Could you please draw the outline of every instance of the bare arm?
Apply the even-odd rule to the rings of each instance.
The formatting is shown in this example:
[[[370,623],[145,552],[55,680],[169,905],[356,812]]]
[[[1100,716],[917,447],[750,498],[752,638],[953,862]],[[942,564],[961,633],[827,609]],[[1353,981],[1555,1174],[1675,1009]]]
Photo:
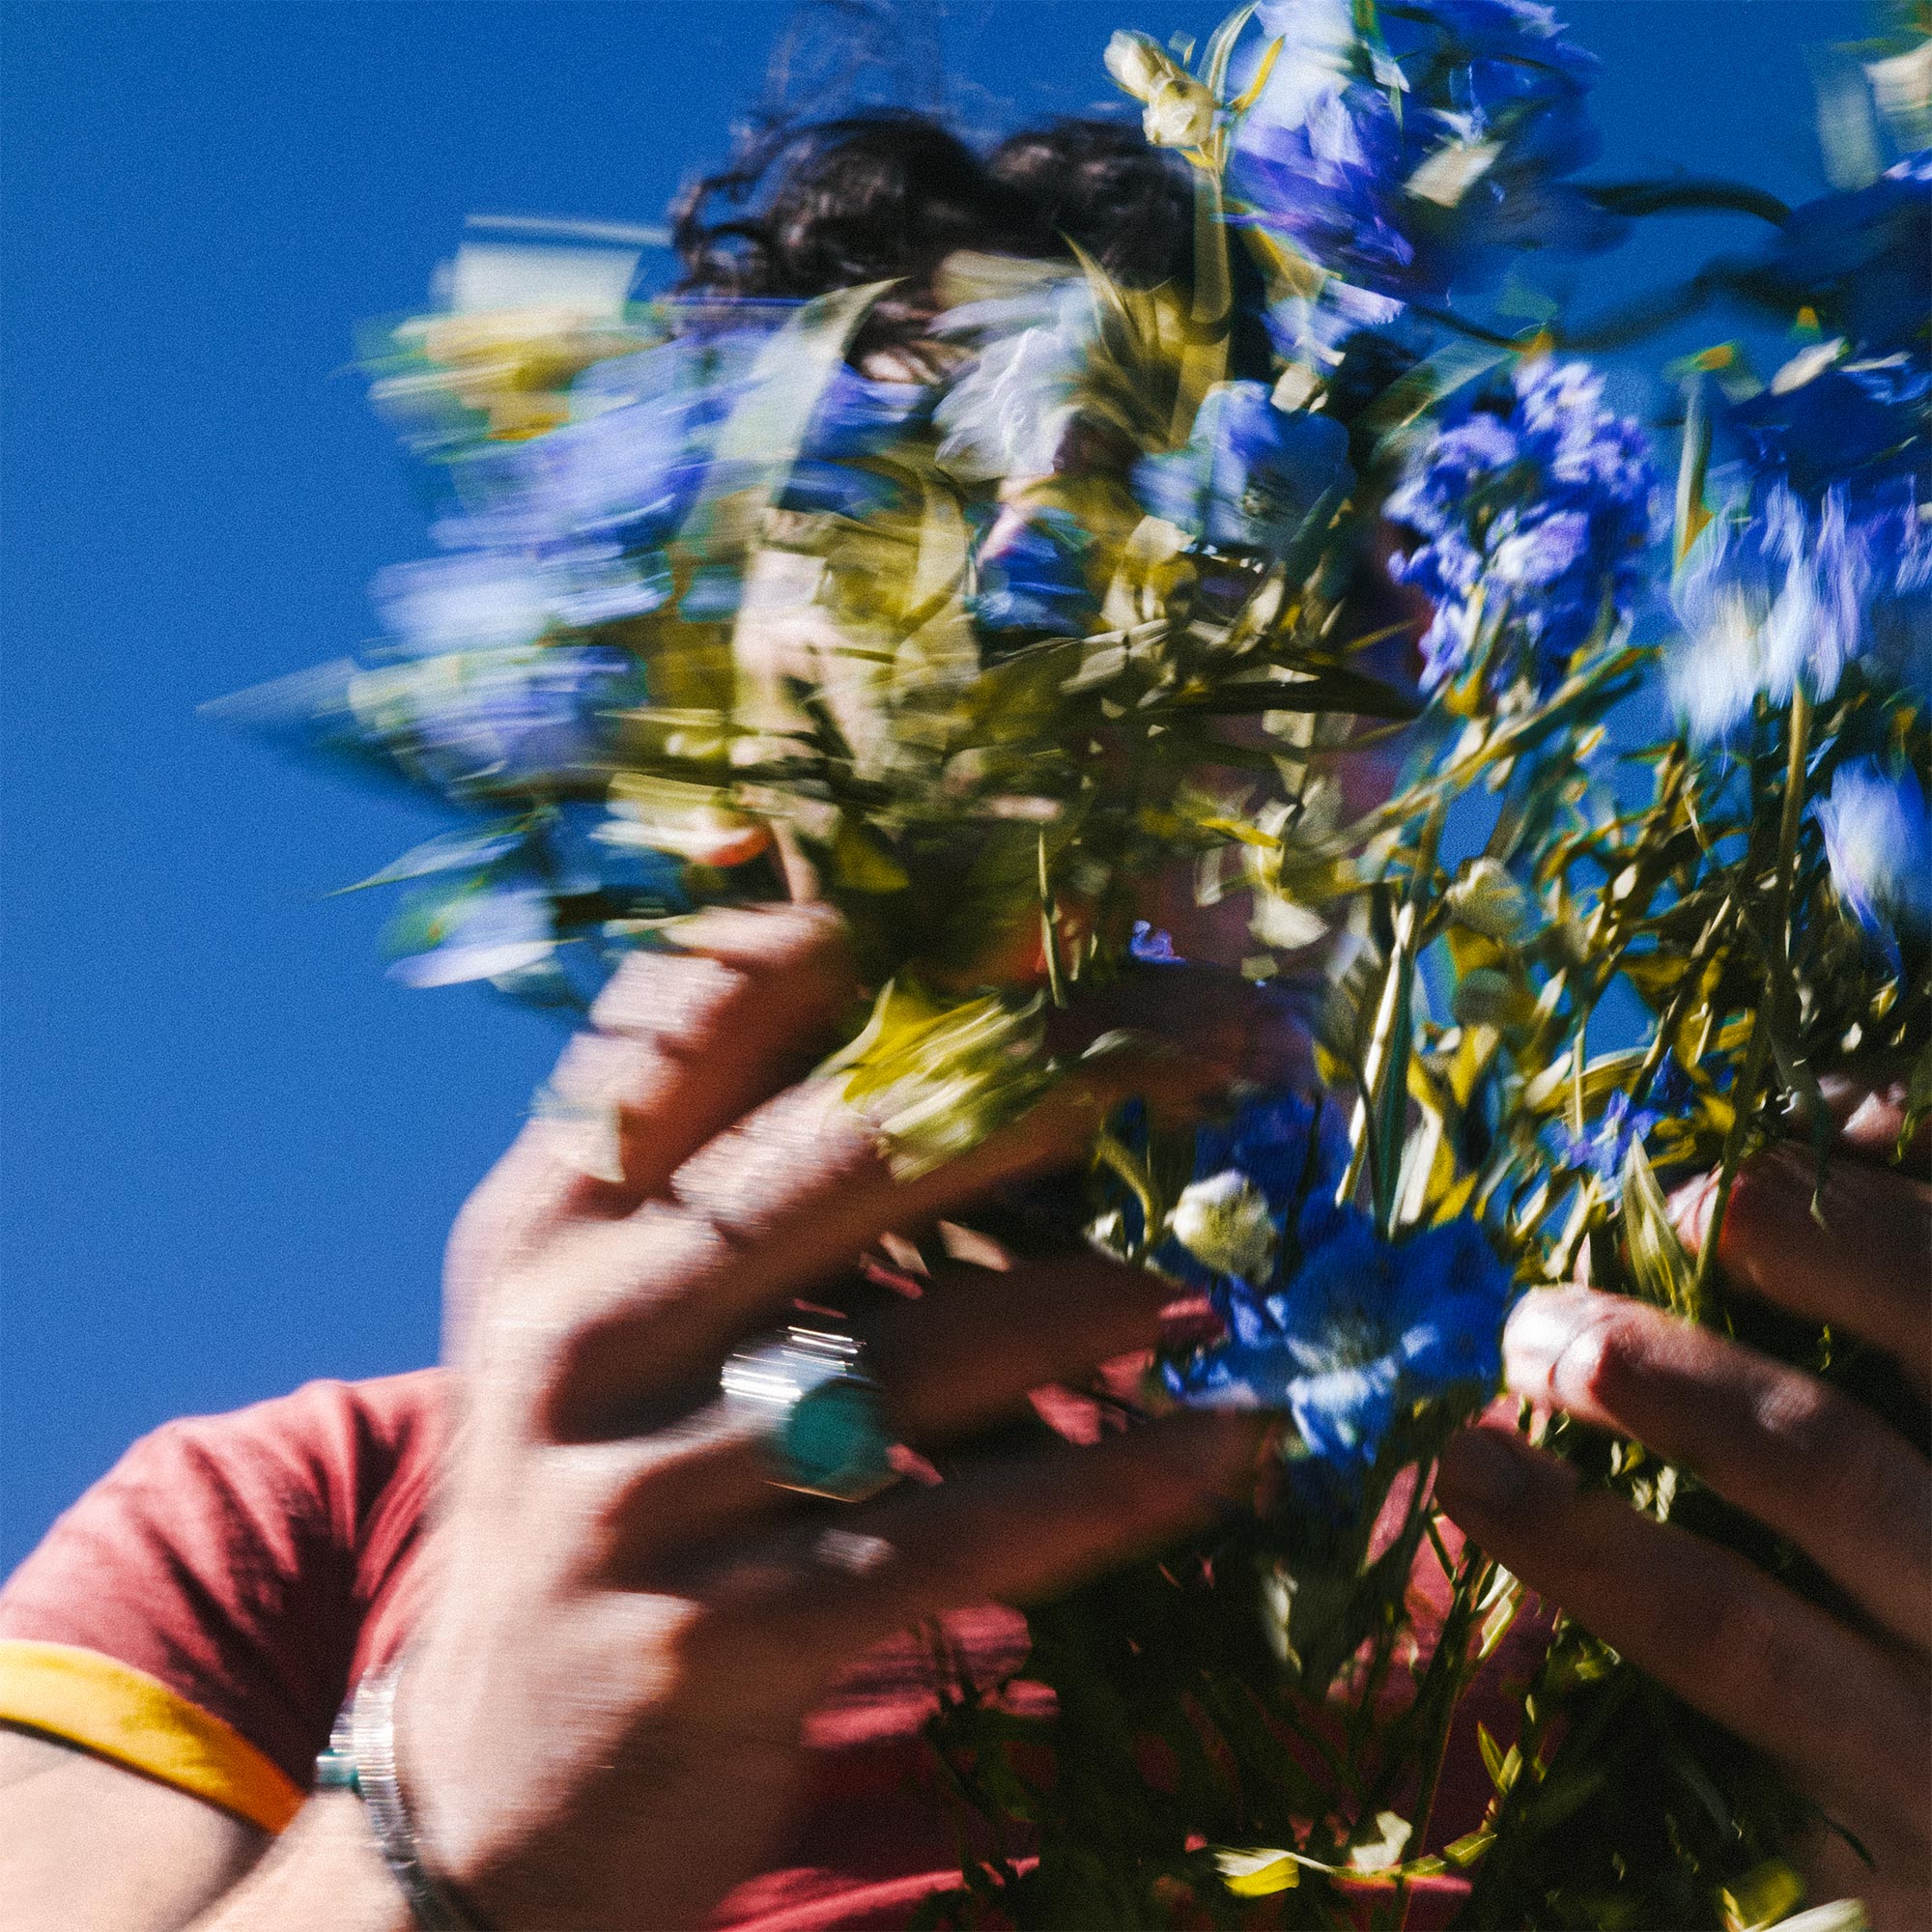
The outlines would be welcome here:
[[[0,1932],[176,1932],[233,1887],[253,1866],[269,1840],[265,1833],[209,1803],[103,1759],[38,1735],[0,1725]]]

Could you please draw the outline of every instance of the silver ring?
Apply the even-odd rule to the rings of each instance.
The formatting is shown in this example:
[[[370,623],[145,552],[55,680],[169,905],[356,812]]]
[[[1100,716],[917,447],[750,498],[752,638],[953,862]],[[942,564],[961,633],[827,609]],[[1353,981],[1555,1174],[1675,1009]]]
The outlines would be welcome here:
[[[877,1383],[864,1369],[864,1344],[842,1331],[792,1324],[782,1333],[732,1353],[721,1375],[721,1388],[729,1402],[756,1406],[763,1422],[769,1480],[781,1489],[854,1503],[879,1492],[898,1478],[891,1459],[892,1439],[884,1426]]]

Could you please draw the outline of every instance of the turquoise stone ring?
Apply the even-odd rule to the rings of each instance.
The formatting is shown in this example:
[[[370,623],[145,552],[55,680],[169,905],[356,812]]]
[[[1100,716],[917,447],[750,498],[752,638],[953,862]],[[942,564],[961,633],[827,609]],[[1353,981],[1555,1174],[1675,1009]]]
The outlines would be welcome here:
[[[858,1501],[873,1495],[897,1480],[890,1456],[892,1441],[884,1427],[877,1385],[862,1369],[863,1345],[842,1332],[793,1325],[781,1334],[732,1354],[722,1373],[721,1385],[727,1399],[761,1409],[771,1479],[780,1488],[841,1501]]]

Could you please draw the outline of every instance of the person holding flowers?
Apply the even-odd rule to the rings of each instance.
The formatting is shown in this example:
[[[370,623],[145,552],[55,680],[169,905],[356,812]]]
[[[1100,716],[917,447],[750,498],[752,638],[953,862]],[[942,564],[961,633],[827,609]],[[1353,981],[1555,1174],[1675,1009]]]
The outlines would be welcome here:
[[[743,216],[684,212],[688,286],[662,304],[458,310],[396,332],[380,389],[445,470],[444,554],[386,583],[390,649],[241,706],[248,718],[430,787],[458,825],[379,875],[411,886],[393,969],[412,984],[477,980],[583,1016],[526,1129],[462,1213],[447,1257],[447,1368],[163,1430],[73,1510],[0,1598],[0,1894],[24,1925],[378,1928],[1154,1924],[1914,1927],[1932,1918],[1932,1536],[1926,608],[1927,329],[1896,295],[1924,241],[1922,155],[1796,212],[1731,183],[1589,184],[1588,55],[1528,0],[1245,8],[1199,54],[1118,34],[1106,66],[1143,109],[1144,150],[1076,123],[1015,137],[990,165],[916,117],[863,118],[787,139]],[[1752,304],[1802,337],[1768,384],[1725,347],[1691,361],[1668,533],[1651,445],[1552,321],[1515,336],[1470,308],[1520,250],[1608,246],[1626,221],[1701,199],[1770,226],[1771,242],[1709,265],[1678,304]],[[1659,654],[1634,638],[1667,541],[1680,734],[1620,752],[1608,724]],[[1873,99],[1905,140],[1926,119],[1915,41],[1874,58]]]

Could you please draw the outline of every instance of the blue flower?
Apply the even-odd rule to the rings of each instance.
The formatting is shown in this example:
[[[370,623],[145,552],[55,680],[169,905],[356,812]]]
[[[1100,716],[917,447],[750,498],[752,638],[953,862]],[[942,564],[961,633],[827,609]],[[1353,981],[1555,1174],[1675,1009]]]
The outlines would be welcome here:
[[[1463,673],[1488,639],[1488,683],[1500,691],[1523,668],[1545,694],[1564,676],[1574,653],[1602,628],[1613,629],[1627,619],[1647,582],[1643,561],[1656,524],[1657,483],[1646,438],[1637,423],[1601,408],[1602,379],[1585,365],[1539,360],[1519,366],[1506,412],[1480,401],[1464,406],[1433,435],[1387,503],[1387,514],[1424,538],[1420,548],[1391,563],[1391,575],[1425,591],[1436,609],[1423,642],[1426,687],[1434,689]]]
[[[1358,1492],[1400,1413],[1429,1400],[1487,1392],[1499,1381],[1501,1331],[1513,1279],[1477,1225],[1464,1219],[1426,1231],[1400,1243],[1385,1242],[1360,1209],[1335,1207],[1325,1188],[1310,1195],[1296,1228],[1299,1263],[1282,1288],[1264,1294],[1241,1283],[1229,1292],[1229,1338],[1164,1368],[1168,1387],[1180,1400],[1194,1406],[1269,1406],[1285,1408],[1325,1480],[1309,1487],[1341,1502]]]
[[[1832,342],[1796,357],[1757,395],[1723,408],[1714,426],[1755,480],[1779,482],[1814,507],[1834,484],[1881,491],[1889,480],[1932,471],[1932,435],[1928,435],[1928,413],[1932,412],[1932,361],[1903,353],[1868,361],[1843,361],[1841,344]]]
[[[644,679],[635,660],[619,650],[586,646],[526,646],[457,652],[373,667],[351,677],[344,696],[361,743],[386,753],[409,773],[453,798],[519,791],[545,794],[602,766],[613,747],[615,713],[645,701]]]
[[[1889,771],[1872,757],[1849,761],[1835,774],[1830,791],[1813,809],[1824,837],[1832,878],[1841,898],[1862,925],[1896,962],[1896,933],[1904,932],[1922,937],[1932,932],[1932,820],[1918,777],[1907,766]]]
[[[1171,935],[1163,929],[1155,928],[1148,921],[1136,921],[1127,945],[1129,956],[1142,963],[1174,964],[1183,963],[1175,952]]]
[[[1263,38],[1283,43],[1261,96],[1236,126],[1229,179],[1245,219],[1279,233],[1329,272],[1384,298],[1413,300],[1493,271],[1507,249],[1547,245],[1600,246],[1619,231],[1562,180],[1594,157],[1597,145],[1582,105],[1596,62],[1564,37],[1552,12],[1528,0],[1417,0],[1378,10],[1378,38],[1358,37],[1351,10],[1339,0],[1267,0],[1257,13]]]
[[[532,887],[468,884],[456,893],[432,895],[408,908],[390,927],[389,946],[401,954],[388,969],[390,977],[414,989],[488,980],[510,980],[540,965],[550,957],[556,944],[549,895]]]
[[[593,369],[573,394],[582,417],[528,440],[484,444],[468,453],[453,473],[463,509],[437,526],[437,538],[447,548],[536,552],[573,543],[599,542],[631,552],[660,548],[684,524],[711,469],[718,431],[747,391],[753,362],[767,336],[753,329],[740,329],[702,337],[678,338]]]
[[[582,628],[661,609],[673,593],[666,548],[687,525],[706,486],[722,492],[757,480],[753,464],[725,467],[718,452],[719,436],[732,411],[752,394],[754,366],[782,310],[724,329],[682,337],[593,368],[572,394],[579,419],[526,441],[488,443],[467,453],[452,473],[462,507],[435,526],[440,543],[469,559],[493,558],[499,575],[521,577],[544,618]],[[840,363],[826,381],[777,497],[781,508],[831,512],[858,520],[896,507],[901,488],[873,459],[930,416],[934,392],[921,384],[876,382]],[[701,595],[688,615],[716,614]]]
[[[1651,1082],[1648,1095],[1663,1119],[1679,1119],[1688,1114],[1694,1102],[1695,1091],[1691,1078],[1673,1051],[1665,1050]]]
[[[1776,240],[1735,271],[1735,280],[1748,294],[1788,313],[1809,307],[1828,335],[1843,335],[1859,354],[1880,354],[1924,342],[1928,331],[1927,289],[1932,286],[1932,151],[1922,151],[1897,163],[1865,188],[1829,195],[1795,209]]]
[[[1204,400],[1186,449],[1142,460],[1132,472],[1135,491],[1146,508],[1212,546],[1278,555],[1285,551],[1319,499],[1330,490],[1346,490],[1352,482],[1347,428],[1331,416],[1276,409],[1264,384],[1247,381],[1218,384]]]
[[[1558,1153],[1564,1163],[1593,1175],[1601,1184],[1605,1197],[1613,1202],[1621,1196],[1623,1172],[1633,1146],[1639,1145],[1670,1110],[1664,1106],[1666,1080],[1661,1067],[1651,1095],[1661,1103],[1655,1107],[1634,1107],[1630,1094],[1621,1090],[1613,1092],[1596,1124],[1579,1136],[1560,1122],[1551,1129]]]
[[[1877,676],[1911,688],[1931,686],[1932,534],[1916,479],[1896,476],[1872,489],[1832,486],[1814,505],[1777,480],[1712,521],[1692,547],[1674,585],[1673,599],[1683,634],[1667,664],[1672,694],[1693,739],[1719,740],[1748,717],[1758,696],[1787,705],[1801,677],[1814,700],[1830,699],[1851,661],[1866,657]]]
[[[1092,541],[1073,517],[1062,511],[1038,507],[1022,516],[1003,515],[975,557],[979,584],[968,605],[982,633],[1022,632],[1082,637],[1097,627],[1101,606],[1088,579],[1086,556]]]
[[[1278,1406],[1288,1410],[1321,1477],[1308,1486],[1309,1496],[1343,1506],[1374,1463],[1389,1427],[1402,1408],[1449,1393],[1492,1387],[1499,1376],[1500,1332],[1512,1278],[1474,1223],[1457,1222],[1394,1244],[1379,1239],[1366,1214],[1333,1202],[1349,1154],[1339,1111],[1292,1094],[1248,1096],[1229,1119],[1197,1131],[1194,1180],[1173,1221],[1197,1251],[1171,1237],[1158,1252],[1163,1264],[1207,1290],[1228,1331],[1224,1340],[1162,1367],[1168,1388],[1182,1401],[1196,1406]]]
[[[1859,659],[1877,682],[1932,696],[1932,361],[1919,350],[1852,360],[1842,339],[1817,345],[1793,358],[1762,392],[1720,410],[1715,428],[1735,459],[1720,473],[1731,497],[1683,559],[1673,597],[1684,635],[1668,665],[1674,696],[1694,738],[1719,740],[1748,717],[1759,696],[1785,705],[1801,678],[1816,700],[1834,695],[1847,665]]]

